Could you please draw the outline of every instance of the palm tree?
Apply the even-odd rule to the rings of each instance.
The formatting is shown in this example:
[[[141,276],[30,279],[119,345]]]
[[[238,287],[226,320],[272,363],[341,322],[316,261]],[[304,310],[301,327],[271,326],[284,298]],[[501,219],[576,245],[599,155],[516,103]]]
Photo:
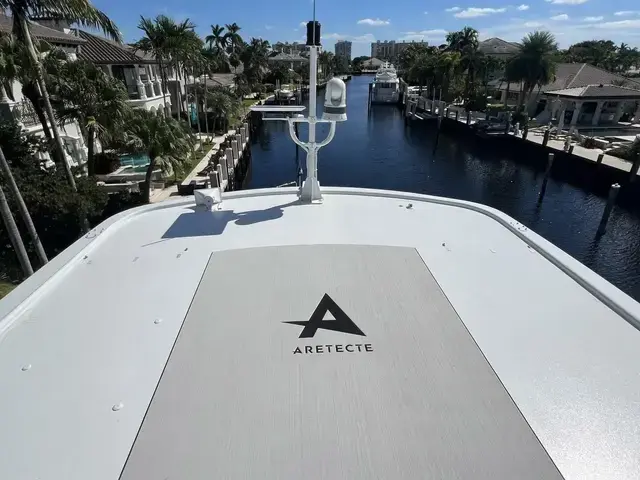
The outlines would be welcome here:
[[[536,31],[523,38],[519,52],[510,63],[515,71],[518,78],[522,83],[523,97],[529,98],[535,87],[545,85],[553,81],[555,76],[557,44],[553,35],[549,32]],[[523,98],[519,100],[519,106],[522,104]]]
[[[12,215],[5,195],[2,187],[0,184],[0,215],[2,218],[19,261],[25,276],[27,277],[33,274],[33,269],[20,234],[14,219]]]
[[[333,64],[334,54],[328,51],[322,51],[318,56],[318,62],[320,65],[325,78],[328,78],[331,74],[333,70],[334,62]]]
[[[17,41],[12,34],[0,34],[0,82],[10,85],[17,80],[21,85],[23,96],[29,100],[42,126],[45,138],[51,143],[53,138],[45,112],[42,96],[35,80],[36,73],[25,45]],[[44,74],[57,70],[61,62],[66,60],[67,56],[61,49],[49,49],[45,43],[35,41],[38,51],[43,52],[47,50],[47,54],[42,60]],[[64,160],[59,151],[54,145],[52,149],[52,157],[55,162],[61,165]]]
[[[215,49],[218,51],[224,51],[227,46],[229,38],[224,32],[225,28],[217,24],[215,25],[211,25],[211,34],[206,36],[205,41],[211,49]]]
[[[225,25],[228,33],[224,36],[227,40],[227,45],[231,48],[231,53],[235,53],[237,46],[243,43],[242,39],[238,32],[242,29],[235,23]]]
[[[51,128],[59,154],[64,159],[63,164],[69,184],[73,190],[77,191],[74,176],[66,159],[63,141],[60,135],[51,104],[38,53],[31,36],[29,17],[44,14],[88,27],[102,30],[109,37],[117,41],[121,41],[121,35],[115,24],[109,19],[107,15],[93,6],[89,0],[0,0],[0,9],[11,13],[13,20],[13,33],[18,41],[22,42],[27,47],[31,63],[35,70],[35,77],[42,96],[46,113],[51,124]]]
[[[261,82],[268,65],[269,42],[258,38],[252,38],[250,42],[243,51],[240,57],[244,65],[244,71],[243,73],[248,83],[249,87]]]
[[[59,120],[76,120],[85,134],[88,151],[87,167],[89,176],[93,176],[95,172],[95,141],[97,137],[104,145],[113,135],[123,131],[124,122],[131,110],[127,93],[122,84],[119,80],[105,74],[103,70],[88,62],[81,61],[67,62],[62,69],[60,76],[54,80],[55,89],[54,102]]]
[[[127,123],[127,150],[131,153],[139,153],[148,155],[150,161],[146,171],[143,195],[145,201],[149,203],[152,175],[154,170],[159,167],[164,171],[168,170],[170,166],[175,167],[187,161],[194,143],[193,139],[184,123],[169,117],[160,116],[145,110],[134,110]]]
[[[167,91],[168,76],[167,71],[167,63],[170,58],[170,33],[172,30],[174,22],[168,17],[164,15],[159,15],[154,19],[146,18],[141,15],[138,28],[144,32],[145,36],[133,44],[134,48],[144,52],[153,56],[159,66],[163,93]],[[166,97],[163,98],[165,112],[167,108]]]
[[[238,100],[230,95],[228,91],[222,88],[212,88],[208,95],[208,102],[214,114],[214,131],[218,122],[222,122],[221,126],[223,130],[227,130],[229,119],[231,118],[239,112],[241,103]]]
[[[8,185],[16,202],[22,218],[33,241],[38,257],[43,265],[48,262],[47,256],[20,191],[16,183],[8,163],[1,148],[0,149],[0,167]],[[1,38],[2,44],[0,47],[0,97],[6,95],[4,84],[6,82],[10,84],[18,75],[19,69],[15,62],[15,58],[6,50],[7,46],[13,50],[14,44],[11,37]]]
[[[475,75],[478,65],[481,61],[481,55],[478,51],[478,31],[472,28],[467,26],[460,31],[447,33],[446,40],[448,44],[447,51],[458,51],[461,55],[460,67],[462,71],[466,71],[467,75],[465,81],[465,90],[464,95],[467,101],[470,99],[475,80]]]
[[[39,259],[42,265],[46,264],[48,260],[47,256],[30,214],[14,178],[7,160],[1,147],[0,149],[0,168],[11,191],[23,221],[31,237]]]

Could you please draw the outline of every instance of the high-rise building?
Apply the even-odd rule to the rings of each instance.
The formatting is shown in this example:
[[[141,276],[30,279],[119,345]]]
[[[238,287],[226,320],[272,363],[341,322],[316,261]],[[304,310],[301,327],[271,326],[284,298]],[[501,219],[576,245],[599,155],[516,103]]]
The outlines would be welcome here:
[[[351,61],[352,53],[352,42],[348,41],[341,40],[336,42],[335,47],[335,56],[344,56],[347,60]]]
[[[396,61],[398,57],[409,45],[416,44],[422,44],[427,45],[427,42],[419,41],[421,42],[407,42],[385,41],[384,42],[378,41],[371,44],[371,57],[377,58],[383,60]]]

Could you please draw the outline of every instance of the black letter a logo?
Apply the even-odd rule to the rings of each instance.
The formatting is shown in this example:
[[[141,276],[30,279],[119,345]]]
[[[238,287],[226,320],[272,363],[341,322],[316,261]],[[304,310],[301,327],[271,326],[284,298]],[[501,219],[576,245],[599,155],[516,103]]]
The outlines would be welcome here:
[[[366,336],[359,328],[335,302],[326,294],[325,294],[308,321],[295,321],[283,322],[297,325],[301,325],[305,327],[298,338],[308,338],[313,337],[318,329],[324,329],[362,336]],[[324,320],[324,316],[329,311],[336,320]]]

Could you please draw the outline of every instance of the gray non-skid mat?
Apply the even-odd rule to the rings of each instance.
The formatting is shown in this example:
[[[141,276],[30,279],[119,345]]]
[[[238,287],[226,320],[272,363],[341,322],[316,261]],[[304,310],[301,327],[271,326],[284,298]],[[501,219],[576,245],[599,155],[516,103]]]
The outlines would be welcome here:
[[[559,472],[505,390],[415,249],[396,247],[344,245],[303,245],[217,252],[212,255],[122,475],[122,480],[173,479],[299,479],[303,478],[519,480],[562,479]]]

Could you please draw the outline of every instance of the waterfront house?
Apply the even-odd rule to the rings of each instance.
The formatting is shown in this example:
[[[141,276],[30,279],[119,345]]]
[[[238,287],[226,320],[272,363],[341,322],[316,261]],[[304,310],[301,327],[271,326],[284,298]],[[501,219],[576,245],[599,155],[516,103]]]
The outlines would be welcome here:
[[[520,48],[519,44],[513,42],[509,42],[499,38],[493,37],[479,43],[477,50],[486,56],[494,58],[503,64],[519,52]],[[495,69],[486,73],[486,79],[490,81],[491,80],[498,79],[505,74],[503,65],[497,65]]]
[[[610,123],[617,123],[624,115],[633,116],[636,111],[636,100],[640,99],[640,82],[604,70],[586,63],[559,63],[556,67],[556,72],[554,81],[540,88],[536,88],[528,99],[522,100],[529,114],[541,123],[547,123],[550,119],[552,114],[561,110],[562,106],[557,102],[559,98],[565,102],[565,115],[573,117],[573,112],[576,105],[580,105],[580,110],[575,119],[574,125],[587,123],[594,126]],[[489,87],[494,93],[495,98],[502,104],[511,105],[517,105],[522,85],[515,82],[508,84],[499,78],[489,82]],[[599,90],[587,89],[579,95],[590,95],[580,100],[568,100],[579,91],[573,90],[585,87],[596,87],[601,85],[608,88]],[[599,101],[601,114],[596,115]],[[616,90],[611,87],[625,87],[621,90]],[[584,101],[594,104],[588,106]],[[591,97],[599,94],[603,95],[599,97]],[[555,107],[551,104],[555,101],[557,103]],[[613,109],[613,116],[608,115]],[[616,95],[611,94],[615,91]]]
[[[177,99],[178,94],[183,101],[184,89],[181,81],[177,79],[171,68],[167,68],[169,80],[166,87],[166,91],[163,90],[160,73],[160,67],[155,58],[130,47],[78,29],[77,34],[84,41],[77,54],[78,59],[89,61],[103,69],[107,74],[120,80],[125,87],[129,96],[129,101],[134,108],[142,108],[154,112],[171,114],[172,108],[176,111]]]
[[[19,82],[15,81],[8,85],[0,85],[0,119],[17,121],[25,132],[39,136],[45,137],[43,122],[50,128],[50,124],[43,116],[39,117],[31,101],[23,94],[23,85]],[[46,42],[52,46],[64,51],[70,60],[77,60],[77,55],[85,41],[73,34],[70,29],[66,29],[61,25],[59,30],[40,23],[31,22],[31,33],[35,39]],[[73,166],[81,165],[86,162],[87,150],[78,125],[74,120],[60,125],[60,133],[65,147],[67,160]],[[11,33],[13,24],[12,18],[0,13],[0,33],[7,34]],[[49,160],[48,154],[42,152],[41,159]]]
[[[296,53],[286,53],[280,52],[269,57],[268,60],[269,65],[273,65],[282,64],[288,66],[292,71],[297,67],[308,65],[309,59],[300,55]]]
[[[134,108],[142,108],[154,112],[171,114],[171,106],[175,111],[177,103],[176,95],[184,99],[184,85],[175,75],[172,69],[168,69],[169,81],[166,89],[174,92],[162,91],[159,66],[155,59],[126,45],[118,43],[88,32],[71,28],[68,22],[57,19],[42,18],[31,22],[31,32],[34,37],[64,51],[69,60],[85,60],[97,65],[110,75],[122,81],[129,95],[129,101]],[[23,95],[23,86],[18,82],[14,82],[8,89],[0,87],[0,118],[11,118],[16,120],[26,132],[44,137],[44,128],[30,100]],[[87,162],[87,149],[79,127],[76,122],[65,122],[60,128],[69,163],[74,166],[80,166]],[[0,14],[0,32],[11,33],[12,25],[12,18]],[[43,158],[48,158],[48,154],[43,154]]]

